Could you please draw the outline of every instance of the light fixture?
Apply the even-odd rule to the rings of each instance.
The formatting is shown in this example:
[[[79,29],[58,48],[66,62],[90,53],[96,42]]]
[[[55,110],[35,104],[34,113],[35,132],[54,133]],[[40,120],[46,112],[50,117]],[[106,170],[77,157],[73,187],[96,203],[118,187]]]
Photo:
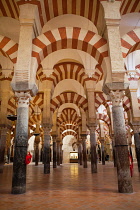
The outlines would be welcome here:
[[[7,115],[7,119],[13,121],[17,120],[17,115]]]

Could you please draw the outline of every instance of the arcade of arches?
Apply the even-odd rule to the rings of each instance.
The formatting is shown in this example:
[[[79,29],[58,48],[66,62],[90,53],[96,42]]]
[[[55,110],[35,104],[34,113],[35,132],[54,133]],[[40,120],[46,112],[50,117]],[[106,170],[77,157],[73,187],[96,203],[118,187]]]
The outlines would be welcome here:
[[[125,193],[132,193],[133,189],[129,166],[129,155],[133,155],[133,159],[137,161],[138,169],[140,173],[140,141],[139,137],[140,127],[140,51],[140,0],[34,0],[0,0],[0,7],[0,117],[0,172],[3,173],[5,160],[13,163],[12,194],[21,194],[26,192],[26,169],[25,158],[27,153],[30,151],[37,166],[39,161],[43,161],[45,174],[50,173],[50,161],[53,161],[53,168],[70,161],[76,161],[85,168],[87,167],[87,161],[91,161],[91,173],[98,173],[98,162],[101,161],[105,165],[105,158],[114,161],[114,166],[117,167],[118,187],[118,192]]]

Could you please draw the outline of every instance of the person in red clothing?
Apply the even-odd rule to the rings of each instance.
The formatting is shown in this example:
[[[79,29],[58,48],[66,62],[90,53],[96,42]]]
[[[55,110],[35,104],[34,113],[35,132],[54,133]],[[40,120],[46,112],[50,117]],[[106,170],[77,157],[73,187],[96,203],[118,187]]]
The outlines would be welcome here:
[[[130,154],[129,152],[129,158],[130,170],[131,178],[133,174],[133,160],[131,155]]]
[[[25,160],[25,164],[29,164],[31,161],[32,156],[29,151],[28,154],[26,156]]]

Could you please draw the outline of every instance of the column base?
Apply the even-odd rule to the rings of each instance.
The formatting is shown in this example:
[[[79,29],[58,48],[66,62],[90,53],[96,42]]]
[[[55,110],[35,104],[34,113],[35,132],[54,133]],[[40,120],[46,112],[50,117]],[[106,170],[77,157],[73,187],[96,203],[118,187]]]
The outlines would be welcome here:
[[[50,165],[45,165],[44,163],[44,174],[50,174]]]
[[[0,167],[0,173],[3,173],[4,168],[4,164],[1,164]]]
[[[26,186],[16,186],[18,187],[13,187],[11,193],[12,194],[22,194],[26,192]]]
[[[91,173],[97,173],[97,167],[93,165],[91,165]]]

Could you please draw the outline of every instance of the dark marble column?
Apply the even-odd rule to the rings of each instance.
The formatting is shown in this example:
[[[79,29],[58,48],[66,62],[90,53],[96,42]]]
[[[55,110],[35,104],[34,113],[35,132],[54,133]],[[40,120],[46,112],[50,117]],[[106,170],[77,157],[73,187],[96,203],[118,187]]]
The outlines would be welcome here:
[[[87,157],[86,146],[86,142],[87,134],[81,134],[82,141],[83,151],[83,168],[87,168]]]
[[[16,95],[18,98],[17,118],[15,142],[14,161],[13,162],[13,170],[12,189],[12,194],[21,194],[26,192],[26,169],[25,158],[27,153],[28,139],[28,117],[29,101],[30,95],[31,94],[22,92],[20,93],[16,93]]]
[[[60,164],[62,164],[63,160],[63,154],[62,145],[64,144],[60,143]]]
[[[60,141],[57,141],[57,165],[60,166]]]
[[[34,145],[35,153],[35,166],[38,166],[39,158],[39,142],[35,141],[35,147]]]
[[[80,143],[78,142],[77,142],[78,154],[78,164],[80,164],[80,146],[79,148]]]
[[[100,139],[101,145],[101,153],[102,161],[102,165],[105,165],[105,156],[104,143],[104,139]]]
[[[124,91],[119,90],[113,91],[113,89],[110,93],[110,95],[112,102],[112,110],[113,122],[114,132],[114,136],[116,151],[117,168],[118,182],[118,191],[121,193],[131,193],[133,192],[131,176],[130,175],[129,161],[128,152],[128,145],[127,141],[125,124],[123,108],[122,104],[122,100],[124,95]]]
[[[83,163],[83,162],[82,159],[83,161],[82,155],[83,157],[82,148],[82,143],[80,142],[79,146],[80,158],[80,165],[84,164]]]
[[[92,125],[89,126],[90,132],[90,140],[91,154],[91,173],[97,173],[97,160],[96,145],[96,138],[95,133],[96,125],[94,125],[90,126]]]
[[[57,136],[52,136],[53,140],[53,168],[57,168],[57,147],[56,140]]]
[[[7,132],[7,128],[5,127],[1,127],[0,130],[1,135],[0,136],[0,173],[3,173],[4,163],[4,158],[5,152],[6,142]]]
[[[44,132],[44,145],[43,156],[44,170],[44,174],[49,174],[50,172],[50,133],[51,125],[49,124],[43,124]]]
[[[135,148],[137,161],[138,169],[139,173],[140,171],[140,141],[139,130],[140,126],[138,125],[134,125],[133,123],[134,136]]]

